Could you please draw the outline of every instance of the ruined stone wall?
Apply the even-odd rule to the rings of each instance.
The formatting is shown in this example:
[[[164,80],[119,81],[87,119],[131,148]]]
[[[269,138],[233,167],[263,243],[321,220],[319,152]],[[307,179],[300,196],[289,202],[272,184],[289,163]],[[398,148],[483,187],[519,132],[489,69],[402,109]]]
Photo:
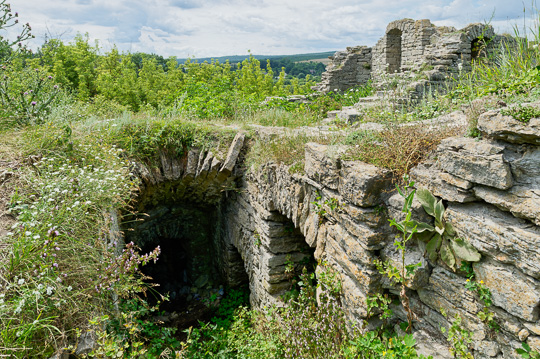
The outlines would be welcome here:
[[[430,38],[436,31],[435,26],[431,24],[429,20],[418,20],[404,19],[392,22],[388,25],[385,34],[373,48],[373,62],[372,66],[375,78],[381,73],[398,73],[409,70],[420,68],[424,61],[424,56],[425,48],[430,42]],[[400,61],[396,62],[397,58]]]
[[[345,51],[338,51],[331,58],[331,63],[327,66],[326,71],[322,76],[321,82],[313,89],[326,93],[336,90],[342,92],[348,89],[362,84],[366,84],[370,79],[371,69],[371,49],[362,45],[357,47],[350,47]]]
[[[388,81],[388,77],[397,76],[408,79],[413,82],[411,86],[411,97],[421,97],[429,88],[436,89],[442,89],[447,78],[454,77],[460,72],[466,72],[471,70],[471,64],[475,57],[489,57],[496,53],[502,45],[513,46],[515,40],[496,35],[491,25],[479,24],[471,24],[464,28],[459,30],[452,27],[436,26],[426,19],[422,20],[403,19],[391,22],[387,27],[384,35],[373,48],[361,47],[348,48],[347,51],[339,51],[332,58],[332,63],[327,66],[327,70],[322,76],[322,82],[313,88],[324,93],[337,89],[343,91],[349,88],[367,83],[368,78],[374,81],[376,87],[384,87]],[[357,76],[359,67],[354,64],[357,49],[362,49],[363,54],[369,52],[370,56],[362,56],[362,76]]]
[[[484,134],[484,140],[457,137],[443,140],[432,160],[415,168],[411,174],[418,188],[427,188],[436,196],[443,199],[447,210],[447,217],[461,237],[479,250],[483,258],[473,266],[478,281],[482,280],[493,294],[493,311],[501,329],[494,331],[477,316],[484,306],[475,293],[465,289],[466,276],[440,262],[432,262],[424,257],[424,249],[420,243],[407,248],[407,264],[422,262],[414,277],[407,285],[411,307],[418,317],[414,325],[416,339],[424,345],[423,350],[437,358],[450,357],[441,327],[448,328],[456,313],[461,317],[463,327],[473,333],[474,358],[518,358],[516,351],[524,340],[538,351],[540,344],[540,124],[538,118],[525,125],[495,110],[482,115],[479,120],[479,127]],[[292,262],[300,267],[312,253],[317,261],[325,261],[341,275],[343,304],[350,318],[359,321],[367,317],[366,296],[379,292],[398,294],[398,289],[378,273],[373,262],[377,258],[399,265],[399,253],[393,245],[395,234],[388,225],[388,218],[399,218],[403,201],[393,192],[388,172],[368,164],[341,160],[342,148],[310,143],[305,148],[305,175],[289,173],[288,167],[270,163],[254,173],[247,174],[230,200],[226,215],[227,228],[225,241],[238,248],[250,280],[252,305],[259,307],[282,303],[279,296],[291,286],[286,264]],[[413,215],[419,220],[430,221],[421,206],[415,202]],[[393,309],[402,320],[407,320],[404,311],[397,304]]]
[[[395,191],[388,171],[363,162],[342,160],[346,148],[309,143],[305,149],[305,173],[290,173],[288,166],[269,163],[256,170],[247,171],[240,165],[244,134],[238,134],[226,155],[219,156],[193,148],[182,160],[162,155],[161,168],[151,169],[139,165],[137,171],[150,194],[145,203],[153,203],[152,198],[189,201],[217,206],[221,220],[216,225],[215,259],[228,283],[236,286],[248,277],[253,307],[284,305],[281,296],[291,288],[292,268],[298,271],[304,266],[313,268],[314,261],[325,262],[338,273],[342,284],[342,302],[348,317],[359,322],[367,317],[366,297],[381,292],[398,297],[399,289],[377,271],[374,260],[379,259],[400,266],[400,254],[394,246],[394,233],[387,219],[401,217],[403,200]],[[407,247],[406,264],[421,263],[414,276],[407,284],[411,307],[417,317],[414,322],[414,334],[423,353],[439,358],[451,358],[441,328],[449,328],[456,314],[462,317],[462,327],[472,332],[475,358],[518,358],[516,351],[525,340],[534,350],[540,350],[540,119],[532,119],[526,125],[494,109],[480,116],[477,126],[483,134],[482,140],[458,137],[444,139],[431,159],[411,170],[411,176],[417,188],[425,188],[445,202],[446,217],[461,238],[476,248],[483,256],[473,266],[477,281],[482,281],[492,291],[494,315],[500,329],[495,331],[477,316],[484,307],[476,294],[465,288],[467,279],[464,273],[451,269],[439,260],[435,262],[425,258],[423,243],[415,242]],[[424,222],[431,221],[417,201],[413,205],[413,217]],[[394,314],[403,321],[407,316],[400,305],[393,305]],[[168,184],[174,188],[164,198],[156,188]]]

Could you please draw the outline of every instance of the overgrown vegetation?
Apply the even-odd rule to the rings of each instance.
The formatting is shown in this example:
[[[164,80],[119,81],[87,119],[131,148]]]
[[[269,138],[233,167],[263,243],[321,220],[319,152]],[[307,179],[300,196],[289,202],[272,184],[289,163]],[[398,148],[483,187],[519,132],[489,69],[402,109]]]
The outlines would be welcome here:
[[[331,145],[345,145],[349,148],[343,159],[360,160],[388,169],[399,179],[434,149],[442,138],[460,133],[458,128],[435,129],[412,123],[465,107],[470,119],[469,135],[479,136],[475,121],[481,111],[495,106],[498,100],[520,102],[540,98],[540,76],[538,38],[531,42],[517,36],[490,59],[474,62],[470,73],[461,74],[446,95],[431,94],[414,107],[388,102],[363,110],[361,122],[384,123],[384,130],[364,131],[340,123],[334,134],[299,131],[293,128],[318,125],[329,111],[355,104],[360,98],[374,94],[371,85],[325,95],[311,94],[312,79],[308,75],[289,79],[270,62],[263,66],[252,55],[234,67],[227,63],[183,63],[143,54],[120,53],[116,48],[103,54],[98,44],[90,44],[88,36],[78,35],[71,44],[49,39],[34,55],[25,49],[24,42],[32,36],[30,25],[25,24],[16,40],[0,37],[0,153],[17,153],[16,182],[0,182],[0,187],[14,186],[7,207],[12,217],[0,244],[4,255],[0,259],[0,353],[16,357],[49,357],[57,350],[77,351],[77,340],[92,332],[98,344],[88,357],[279,358],[417,358],[413,336],[398,337],[390,325],[392,297],[383,294],[368,298],[369,317],[378,315],[384,325],[373,332],[348,323],[340,304],[341,285],[338,275],[322,262],[314,273],[304,272],[296,281],[298,285],[285,309],[272,307],[250,310],[241,294],[222,306],[213,321],[189,330],[185,341],[180,343],[172,328],[163,328],[149,318],[160,310],[141,299],[149,289],[139,267],[158,259],[160,248],[142,255],[133,244],[122,244],[115,229],[118,209],[129,210],[138,185],[129,161],[159,164],[159,151],[172,152],[182,158],[192,146],[224,153],[239,126],[247,127],[250,149],[244,164],[255,173],[269,162],[286,164],[291,173],[302,173],[305,144],[310,141]],[[435,218],[435,226],[414,221],[409,214],[413,190],[404,192],[406,222],[391,222],[403,234],[397,244],[403,255],[407,241],[426,233],[427,253],[432,263],[440,259],[454,269],[458,260],[477,261],[478,254],[458,238],[443,218],[444,206],[431,195],[417,191],[426,212]],[[490,309],[491,293],[466,264],[460,267],[468,278],[466,287],[477,295],[484,306],[477,316],[494,331],[499,328]],[[461,318],[455,316],[447,333],[457,356],[468,357],[470,333],[461,328]],[[415,269],[403,264],[401,271],[380,265],[382,272],[393,275],[403,292],[399,298],[408,315],[407,329],[414,320],[405,291],[405,282]],[[531,106],[515,106],[502,112],[525,124],[540,114]],[[0,0],[0,29],[19,26],[17,16],[4,0]],[[255,134],[249,124],[285,127]],[[333,210],[340,205],[329,200],[318,207],[321,219],[326,215],[323,204]],[[525,344],[519,352],[526,359],[539,357]],[[306,95],[301,101],[290,101],[286,95]]]

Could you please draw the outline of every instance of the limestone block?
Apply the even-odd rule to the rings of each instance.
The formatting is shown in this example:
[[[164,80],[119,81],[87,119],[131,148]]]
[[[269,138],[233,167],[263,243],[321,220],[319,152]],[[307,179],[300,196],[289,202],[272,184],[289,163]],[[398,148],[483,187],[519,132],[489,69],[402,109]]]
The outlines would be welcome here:
[[[532,351],[535,351],[540,352],[540,336],[530,336],[527,341]]]
[[[218,176],[219,179],[222,180],[229,176],[232,172],[239,154],[244,144],[245,136],[243,133],[237,133],[230,146],[228,153],[220,170]]]
[[[453,359],[454,357],[450,352],[447,343],[442,343],[434,339],[430,334],[423,330],[418,330],[413,333],[413,337],[416,342],[416,349],[418,356],[423,355],[427,357],[431,355],[433,358],[442,359]]]
[[[372,252],[362,247],[361,243],[362,239],[351,235],[339,224],[327,225],[327,231],[325,241],[333,241],[330,245],[335,247],[331,249],[334,250],[333,254],[339,256],[344,256],[351,262],[363,265],[364,266],[373,267],[373,261],[375,257]],[[353,273],[352,269],[349,273]]]
[[[356,281],[349,276],[340,272],[337,273],[340,273],[340,278],[342,286],[342,302],[344,307],[350,316],[357,320],[365,319],[367,315],[366,300],[367,293],[365,288]]]
[[[512,264],[533,278],[540,279],[540,229],[529,222],[513,217],[510,213],[503,212],[493,206],[477,204],[455,204],[451,203],[446,210],[447,220],[451,223],[461,237],[466,239],[485,256],[491,257],[503,263]]]
[[[435,196],[453,202],[458,202],[462,203],[474,201],[476,199],[470,190],[457,187],[447,182],[443,178],[444,172],[439,169],[438,165],[431,165],[427,163],[425,164],[420,164],[411,170],[410,175],[415,184],[418,188],[422,187],[427,189]]]
[[[359,257],[363,255],[367,258],[369,254],[364,252],[358,254],[356,258],[352,259],[347,256],[348,252],[342,248],[335,238],[327,236],[325,250],[325,258],[334,269],[339,268],[342,273],[356,283],[363,293],[372,292],[374,288],[378,285],[380,276],[370,263],[369,267],[358,263],[363,260]]]
[[[482,340],[474,343],[474,350],[476,351],[475,355],[476,354],[475,358],[480,358],[479,354],[483,355],[483,357],[491,358],[497,356],[500,352],[501,351],[500,346],[497,342],[493,341],[486,340]]]
[[[490,138],[499,139],[514,143],[529,143],[537,145],[540,145],[540,118],[532,118],[528,123],[524,123],[517,120],[510,116],[505,116],[501,114],[501,110],[491,110],[481,115],[478,119],[478,129]],[[534,107],[540,108],[540,104],[535,104]]]
[[[388,224],[387,220],[387,216],[385,212],[383,207],[372,207],[368,208],[355,206],[349,203],[340,203],[341,211],[338,212],[337,217],[348,216],[352,220],[359,222],[371,228],[380,229]]]
[[[486,338],[486,331],[483,322],[474,315],[464,310],[449,300],[446,296],[434,291],[422,288],[417,291],[421,302],[427,305],[434,310],[439,311],[441,307],[447,312],[447,320],[443,321],[442,322],[440,316],[429,316],[424,318],[431,324],[436,327],[444,326],[448,329],[449,325],[448,320],[452,320],[456,313],[462,318],[462,326],[473,333],[473,338],[476,342]]]
[[[474,194],[478,197],[489,203],[493,204],[502,210],[509,211],[515,216],[533,221],[536,225],[540,226],[540,189],[533,189],[523,186],[515,186],[506,191],[503,191],[485,186],[476,186],[473,190]]]
[[[373,206],[380,202],[380,196],[381,190],[387,187],[390,181],[389,171],[372,165],[357,161],[343,161],[341,166],[338,190],[341,196],[346,200],[358,206],[365,207]]]
[[[184,174],[184,178],[189,179],[193,179],[195,176],[197,172],[197,168],[199,160],[200,150],[199,148],[191,148],[188,152],[186,169],[185,170]]]
[[[472,314],[476,314],[481,308],[481,306],[474,296],[473,293],[465,288],[466,278],[461,277],[441,267],[435,267],[429,279],[429,286],[426,288],[439,294],[454,305],[462,308]]]
[[[416,290],[427,285],[430,277],[431,271],[430,267],[423,254],[423,251],[418,248],[418,246],[412,246],[406,248],[405,255],[405,265],[421,263],[421,266],[416,269],[412,276],[409,276],[405,283],[407,287],[413,290]],[[382,257],[387,260],[396,268],[401,272],[403,268],[402,264],[401,251],[392,245],[388,245],[382,252]],[[384,276],[384,281],[383,286],[390,288],[395,287],[395,283]]]
[[[305,240],[308,245],[313,248],[317,245],[317,235],[319,227],[320,220],[318,215],[313,211],[308,217],[305,224],[304,230],[303,232],[305,236]]]
[[[529,332],[534,334],[540,336],[540,323],[536,322],[538,323],[524,323],[524,325],[529,331]]]
[[[540,147],[536,146],[522,146],[520,148],[525,148],[523,152],[519,154],[519,158],[514,158],[510,163],[513,175],[517,182],[528,185],[538,190],[540,186]]]
[[[514,267],[496,262],[491,260],[486,260],[474,264],[474,269],[478,280],[483,280],[485,284],[491,291],[494,304],[502,308],[508,312],[520,318],[530,321],[535,321],[539,319],[540,303],[540,281],[536,280],[525,275]]]
[[[440,167],[449,173],[466,180],[476,183],[498,188],[503,190],[510,188],[513,184],[512,174],[509,165],[503,159],[503,153],[504,147],[483,142],[479,142],[470,138],[458,138],[454,137],[442,141],[438,148]]]
[[[332,146],[328,146],[315,143],[307,143],[305,149],[305,172],[308,177],[324,186],[335,190],[338,188],[339,178],[339,170],[341,166],[339,158],[339,155],[345,151],[345,147]]]
[[[350,217],[346,215],[340,215],[340,225],[349,233],[353,236],[357,238],[358,242],[364,249],[369,250],[377,250],[382,248],[387,238],[387,236],[385,232],[378,231],[364,224],[354,220]]]

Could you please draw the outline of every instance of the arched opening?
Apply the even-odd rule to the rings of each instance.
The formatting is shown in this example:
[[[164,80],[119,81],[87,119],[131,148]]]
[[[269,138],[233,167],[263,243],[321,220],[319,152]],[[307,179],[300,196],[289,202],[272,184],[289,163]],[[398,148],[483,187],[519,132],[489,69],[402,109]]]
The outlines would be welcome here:
[[[387,69],[388,73],[396,73],[401,72],[402,38],[402,31],[398,29],[392,29],[387,33],[386,38],[386,59]]]
[[[489,38],[482,37],[480,38],[476,38],[471,41],[471,60],[474,61],[478,59],[487,57],[487,54],[486,47],[490,40]]]
[[[312,274],[315,270],[316,264],[314,257],[314,249],[309,246],[304,236],[289,218],[273,210],[271,219],[260,222],[256,235],[256,240],[255,244],[259,247],[259,253],[261,253],[261,274],[262,284],[265,291],[272,296],[284,298],[294,294],[298,289],[299,276],[305,271]]]
[[[219,204],[207,204],[184,202],[158,204],[143,210],[144,213],[128,220],[123,229],[126,243],[131,242],[140,247],[143,253],[148,253],[160,245],[161,253],[156,263],[151,262],[141,269],[142,273],[148,277],[147,282],[157,284],[146,298],[153,305],[163,296],[168,296],[169,300],[161,304],[159,308],[169,313],[170,325],[178,327],[180,331],[193,325],[197,325],[199,320],[210,320],[220,302],[230,289],[242,287],[246,292],[248,279],[242,260],[235,248],[224,248],[221,239],[221,213]]]

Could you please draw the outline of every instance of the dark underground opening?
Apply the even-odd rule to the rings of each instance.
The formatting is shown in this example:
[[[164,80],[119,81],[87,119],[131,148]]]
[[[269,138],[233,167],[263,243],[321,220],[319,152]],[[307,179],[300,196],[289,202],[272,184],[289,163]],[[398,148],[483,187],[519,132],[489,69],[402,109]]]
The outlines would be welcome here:
[[[123,229],[126,243],[132,242],[141,248],[141,253],[149,253],[160,245],[161,253],[156,263],[151,262],[140,269],[146,278],[145,282],[157,285],[147,291],[147,303],[154,305],[164,297],[169,299],[159,304],[160,312],[157,318],[167,326],[176,327],[178,337],[183,338],[182,330],[198,325],[199,321],[209,321],[218,311],[222,301],[227,301],[229,296],[234,295],[239,303],[246,304],[249,294],[247,275],[243,268],[243,262],[235,248],[225,248],[221,240],[222,230],[220,224],[220,205],[203,205],[188,203],[161,204],[144,210],[144,214],[137,215],[135,221],[132,217]],[[225,266],[236,267],[236,276],[233,281],[227,273]]]

